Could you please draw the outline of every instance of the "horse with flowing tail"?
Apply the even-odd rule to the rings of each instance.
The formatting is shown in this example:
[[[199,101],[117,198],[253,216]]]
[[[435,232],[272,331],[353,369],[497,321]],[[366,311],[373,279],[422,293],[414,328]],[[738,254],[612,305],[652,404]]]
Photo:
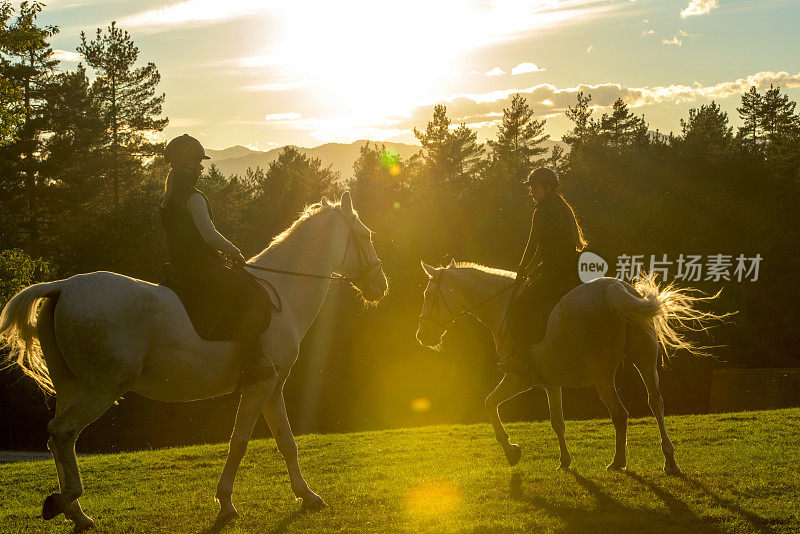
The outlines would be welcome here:
[[[129,390],[159,401],[182,402],[215,397],[234,392],[240,383],[240,357],[234,342],[204,340],[199,337],[176,294],[168,288],[110,272],[95,272],[57,281],[32,285],[11,298],[0,316],[0,341],[11,347],[10,362],[18,365],[46,391],[56,395],[56,416],[48,423],[49,447],[54,457],[61,492],[48,496],[43,505],[43,517],[48,520],[62,513],[74,522],[77,531],[94,527],[94,521],[84,513],[78,501],[84,490],[74,449],[78,435]],[[268,247],[249,261],[246,268],[278,295],[283,305],[261,337],[262,348],[276,366],[278,377],[243,386],[227,458],[215,495],[221,506],[216,522],[224,522],[238,515],[232,501],[234,479],[259,414],[263,413],[287,466],[292,491],[307,509],[325,505],[320,496],[311,490],[301,473],[295,444],[284,405],[283,386],[298,355],[300,343],[323,303],[332,279],[348,280],[367,301],[379,301],[387,291],[387,281],[372,243],[372,232],[359,220],[347,191],[335,205],[326,199],[307,208],[290,228],[272,240]]]
[[[678,476],[681,472],[674,456],[674,448],[666,429],[658,375],[659,349],[683,349],[702,355],[702,349],[684,338],[679,329],[692,321],[705,331],[708,322],[727,317],[697,310],[696,304],[716,298],[719,294],[698,297],[693,289],[679,289],[672,284],[662,287],[653,278],[644,276],[632,285],[614,278],[604,277],[579,285],[563,297],[549,315],[545,338],[531,348],[533,366],[530,374],[506,373],[498,385],[485,399],[485,408],[510,466],[516,465],[522,455],[519,446],[511,442],[497,411],[501,403],[537,385],[545,389],[548,396],[551,423],[560,447],[560,469],[568,469],[572,460],[565,441],[565,426],[562,407],[562,387],[580,388],[593,385],[610,413],[616,433],[615,455],[608,469],[624,469],[626,465],[626,434],[628,413],[619,398],[615,385],[615,373],[624,356],[635,365],[647,389],[649,404],[660,431],[665,473]],[[509,335],[504,327],[506,312],[515,288],[515,273],[470,263],[453,263],[444,268],[434,268],[422,262],[422,266],[429,278],[416,337],[422,345],[437,348],[450,325],[463,315],[471,314],[491,330],[498,356],[507,354],[511,346]]]

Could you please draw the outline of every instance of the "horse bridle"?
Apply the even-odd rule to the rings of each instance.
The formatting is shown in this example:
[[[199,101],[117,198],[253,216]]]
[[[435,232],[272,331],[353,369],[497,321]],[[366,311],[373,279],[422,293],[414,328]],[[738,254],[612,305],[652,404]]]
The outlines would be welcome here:
[[[471,307],[456,313],[452,309],[448,304],[441,287],[442,279],[442,273],[438,273],[430,280],[436,287],[435,305],[431,304],[431,308],[435,308],[435,312],[436,318],[425,317],[424,311],[419,316],[419,322],[431,324],[439,328],[444,332],[456,321],[462,317],[471,313],[483,305],[515,286],[515,284],[512,284],[495,293]],[[446,322],[441,320],[441,304],[443,304],[451,318]]]
[[[370,261],[367,253],[364,247],[360,247],[356,238],[355,242],[360,272],[358,276],[350,278],[343,275],[337,275],[340,280],[349,282],[352,286],[367,277],[374,270],[382,265],[382,261],[377,257],[375,261]],[[347,243],[345,247],[342,261],[337,269],[338,271],[344,266],[351,243],[353,242],[356,231],[355,226],[341,211],[337,211],[343,218],[349,230]]]
[[[378,259],[370,262],[367,252],[359,245],[356,239],[356,248],[358,255],[360,274],[355,277],[348,277],[335,272],[330,275],[324,275],[305,273],[274,268],[263,267],[245,263],[244,266],[251,269],[285,275],[291,276],[330,280],[350,283],[351,285],[355,285],[366,277],[375,269],[382,265],[382,261]],[[335,210],[344,220],[348,228],[348,240],[345,247],[342,261],[336,270],[340,269],[344,266],[350,246],[354,239],[355,231],[355,227],[340,210]],[[251,275],[258,279],[268,281],[265,279]]]
[[[433,313],[435,309],[435,318],[425,317],[424,310],[419,316],[419,322],[432,324],[444,331],[462,315],[454,312],[447,302],[441,287],[442,283],[442,276],[440,272],[435,277],[431,279],[431,283],[435,285],[435,299],[430,308]],[[444,307],[450,315],[450,320],[444,322],[441,318],[441,305],[444,305]]]

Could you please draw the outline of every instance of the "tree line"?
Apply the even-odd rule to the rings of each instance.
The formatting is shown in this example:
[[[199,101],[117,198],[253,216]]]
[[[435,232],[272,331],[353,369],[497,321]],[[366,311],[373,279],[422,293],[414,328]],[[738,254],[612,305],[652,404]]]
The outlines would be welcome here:
[[[765,259],[758,282],[727,283],[717,311],[739,311],[732,323],[717,329],[719,363],[746,367],[798,365],[798,335],[790,322],[798,313],[799,257],[797,195],[800,188],[800,116],[786,93],[776,86],[763,91],[751,86],[736,109],[742,125],[736,128],[715,101],[690,110],[676,133],[660,133],[619,98],[609,110],[593,106],[591,94],[579,93],[566,113],[573,125],[561,144],[547,150],[545,124],[522,93],[509,98],[493,138],[479,143],[475,129],[451,121],[443,104],[435,106],[429,123],[413,132],[420,144],[420,152],[404,161],[377,143],[364,144],[347,181],[323,162],[287,146],[267,168],[250,169],[243,175],[224,176],[212,165],[198,184],[210,198],[217,226],[247,254],[258,252],[308,204],[350,188],[363,221],[376,231],[376,245],[392,287],[383,310],[351,326],[368,333],[402,326],[407,336],[390,348],[378,349],[376,340],[341,340],[343,354],[373,349],[391,362],[420,351],[411,336],[425,281],[417,261],[446,262],[452,257],[510,269],[516,267],[529,228],[532,205],[521,180],[537,165],[550,165],[561,174],[561,192],[574,207],[589,240],[589,248],[612,262],[619,254],[758,253]],[[159,134],[168,123],[161,110],[166,96],[158,91],[160,76],[155,63],[142,61],[131,36],[114,23],[90,36],[80,34],[77,49],[83,59],[73,70],[61,70],[49,42],[59,28],[36,23],[44,4],[24,2],[16,10],[5,1],[0,6],[0,258],[2,302],[27,283],[94,270],[111,270],[153,281],[160,279],[166,252],[156,211],[167,169],[162,157],[164,142]],[[714,292],[720,285],[700,280],[698,288]],[[476,351],[475,346],[457,345],[460,350]],[[495,371],[489,366],[480,371],[487,376]]]

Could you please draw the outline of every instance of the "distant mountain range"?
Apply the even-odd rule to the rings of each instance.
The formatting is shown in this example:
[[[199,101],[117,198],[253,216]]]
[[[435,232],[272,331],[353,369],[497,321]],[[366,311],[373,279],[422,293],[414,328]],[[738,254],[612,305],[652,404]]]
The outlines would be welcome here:
[[[207,170],[213,163],[225,177],[233,174],[244,175],[247,169],[259,167],[266,170],[270,163],[276,160],[283,147],[276,148],[268,151],[257,151],[238,145],[220,150],[206,150],[207,155],[211,157],[204,165]],[[349,144],[329,143],[311,148],[295,147],[309,157],[319,158],[325,166],[332,165],[333,170],[339,172],[343,181],[351,179],[353,175],[353,163],[357,158],[361,147],[369,141],[360,140]],[[384,145],[388,151],[398,153],[402,161],[407,160],[421,149],[421,146],[389,142],[378,142],[377,145]],[[565,150],[569,147],[560,141],[547,140],[544,145],[548,150],[548,154],[556,144],[561,145]]]

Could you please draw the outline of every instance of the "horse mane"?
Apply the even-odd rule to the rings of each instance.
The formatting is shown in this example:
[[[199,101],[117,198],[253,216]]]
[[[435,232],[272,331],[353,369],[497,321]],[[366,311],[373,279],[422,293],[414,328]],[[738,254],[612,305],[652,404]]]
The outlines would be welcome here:
[[[480,271],[487,274],[510,278],[516,278],[516,273],[502,269],[490,267],[471,262],[455,262],[455,267],[461,269],[470,269]]]
[[[285,240],[290,235],[301,225],[311,217],[319,212],[323,211],[324,207],[321,203],[315,203],[305,207],[296,220],[285,230],[273,238],[268,246],[265,250],[268,250],[274,246],[279,244]]]

